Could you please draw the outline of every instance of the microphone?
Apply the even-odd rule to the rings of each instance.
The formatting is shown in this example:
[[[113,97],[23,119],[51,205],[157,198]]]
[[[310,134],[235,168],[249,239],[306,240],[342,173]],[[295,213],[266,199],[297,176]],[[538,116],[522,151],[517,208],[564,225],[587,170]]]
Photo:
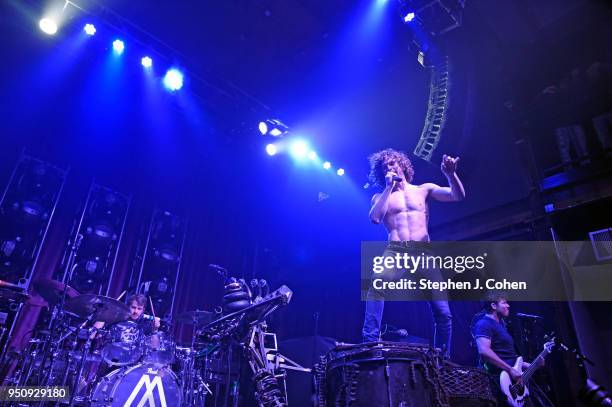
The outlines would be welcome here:
[[[392,181],[395,182],[401,182],[402,180],[402,178],[398,176],[393,176]]]
[[[516,313],[515,315],[520,318],[540,320],[544,318],[538,315],[521,313]]]

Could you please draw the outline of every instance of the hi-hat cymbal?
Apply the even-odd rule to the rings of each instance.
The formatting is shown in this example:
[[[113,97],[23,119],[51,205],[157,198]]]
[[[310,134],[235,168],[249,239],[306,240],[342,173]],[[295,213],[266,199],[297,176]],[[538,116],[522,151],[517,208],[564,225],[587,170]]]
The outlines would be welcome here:
[[[173,320],[179,323],[197,325],[202,325],[211,322],[215,319],[215,314],[214,312],[198,310],[191,311],[187,311],[179,314]]]
[[[66,290],[67,298],[73,298],[78,296],[79,292],[73,288],[59,281],[51,279],[41,279],[39,280],[33,281],[33,285],[36,292],[51,306],[60,302],[65,288]]]
[[[121,321],[127,320],[130,314],[129,309],[125,304],[113,298],[100,295],[90,294],[85,294],[69,299],[66,303],[65,310],[76,314],[84,318],[94,314],[94,320],[109,323],[115,323]]]

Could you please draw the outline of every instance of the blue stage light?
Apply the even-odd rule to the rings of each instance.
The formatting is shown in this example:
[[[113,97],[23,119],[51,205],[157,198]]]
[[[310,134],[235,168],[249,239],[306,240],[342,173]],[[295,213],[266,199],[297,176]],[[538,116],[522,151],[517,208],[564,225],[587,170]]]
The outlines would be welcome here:
[[[268,126],[266,122],[263,121],[259,123],[258,128],[260,132],[262,135],[266,135],[268,131]]]
[[[276,154],[277,154],[278,150],[275,144],[267,144],[266,147],[266,151],[268,155],[273,156]]]
[[[312,151],[308,152],[308,158],[311,160],[315,160],[317,157],[317,153],[315,151]]]
[[[163,84],[168,90],[172,91],[176,91],[182,88],[183,84],[183,74],[178,70],[174,68],[170,68],[166,73],[163,79]]]
[[[296,158],[301,159],[299,158],[304,158],[307,154],[309,149],[308,145],[305,141],[301,140],[297,140],[292,143],[290,149],[291,155]]]
[[[42,18],[39,22],[39,26],[41,30],[45,33],[49,35],[53,35],[57,32],[58,28],[57,24],[53,19],[45,17],[46,18]]]
[[[125,45],[123,41],[119,39],[117,39],[112,42],[114,52],[118,55],[122,54],[125,48]]]
[[[141,61],[142,66],[146,68],[150,68],[152,65],[152,60],[150,57],[146,56],[142,58]]]
[[[274,128],[270,130],[269,134],[274,137],[278,137],[284,133],[279,129],[278,128]]]
[[[415,16],[415,14],[414,12],[410,12],[404,17],[404,21],[407,23],[408,23],[414,20]]]
[[[337,175],[339,176],[343,176],[345,173],[344,169],[340,168],[337,171]]]
[[[258,128],[261,134],[265,136],[269,135],[273,137],[281,137],[286,136],[289,132],[289,128],[283,123],[277,119],[267,119],[260,122]]]
[[[92,36],[96,33],[96,29],[94,25],[90,23],[84,25],[84,31],[87,35]]]
[[[329,170],[331,167],[331,163],[329,161],[325,161],[327,162],[324,162],[323,167],[325,170]]]

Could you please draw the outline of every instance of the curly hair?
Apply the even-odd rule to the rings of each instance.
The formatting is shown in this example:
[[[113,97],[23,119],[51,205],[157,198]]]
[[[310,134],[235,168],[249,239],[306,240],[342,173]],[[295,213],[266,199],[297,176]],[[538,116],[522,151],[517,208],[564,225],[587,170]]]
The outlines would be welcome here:
[[[383,188],[386,184],[385,179],[386,172],[384,166],[385,161],[389,159],[395,159],[399,164],[404,174],[406,181],[410,182],[413,180],[414,170],[411,162],[406,153],[389,148],[370,155],[368,159],[370,167],[369,177],[369,182],[373,185]]]

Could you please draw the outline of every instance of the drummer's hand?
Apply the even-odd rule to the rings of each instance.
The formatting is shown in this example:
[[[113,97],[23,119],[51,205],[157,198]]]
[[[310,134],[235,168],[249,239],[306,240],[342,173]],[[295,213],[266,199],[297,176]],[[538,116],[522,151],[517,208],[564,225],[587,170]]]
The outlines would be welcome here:
[[[153,326],[156,330],[157,329],[160,327],[160,319],[159,317],[155,317],[153,321]]]

